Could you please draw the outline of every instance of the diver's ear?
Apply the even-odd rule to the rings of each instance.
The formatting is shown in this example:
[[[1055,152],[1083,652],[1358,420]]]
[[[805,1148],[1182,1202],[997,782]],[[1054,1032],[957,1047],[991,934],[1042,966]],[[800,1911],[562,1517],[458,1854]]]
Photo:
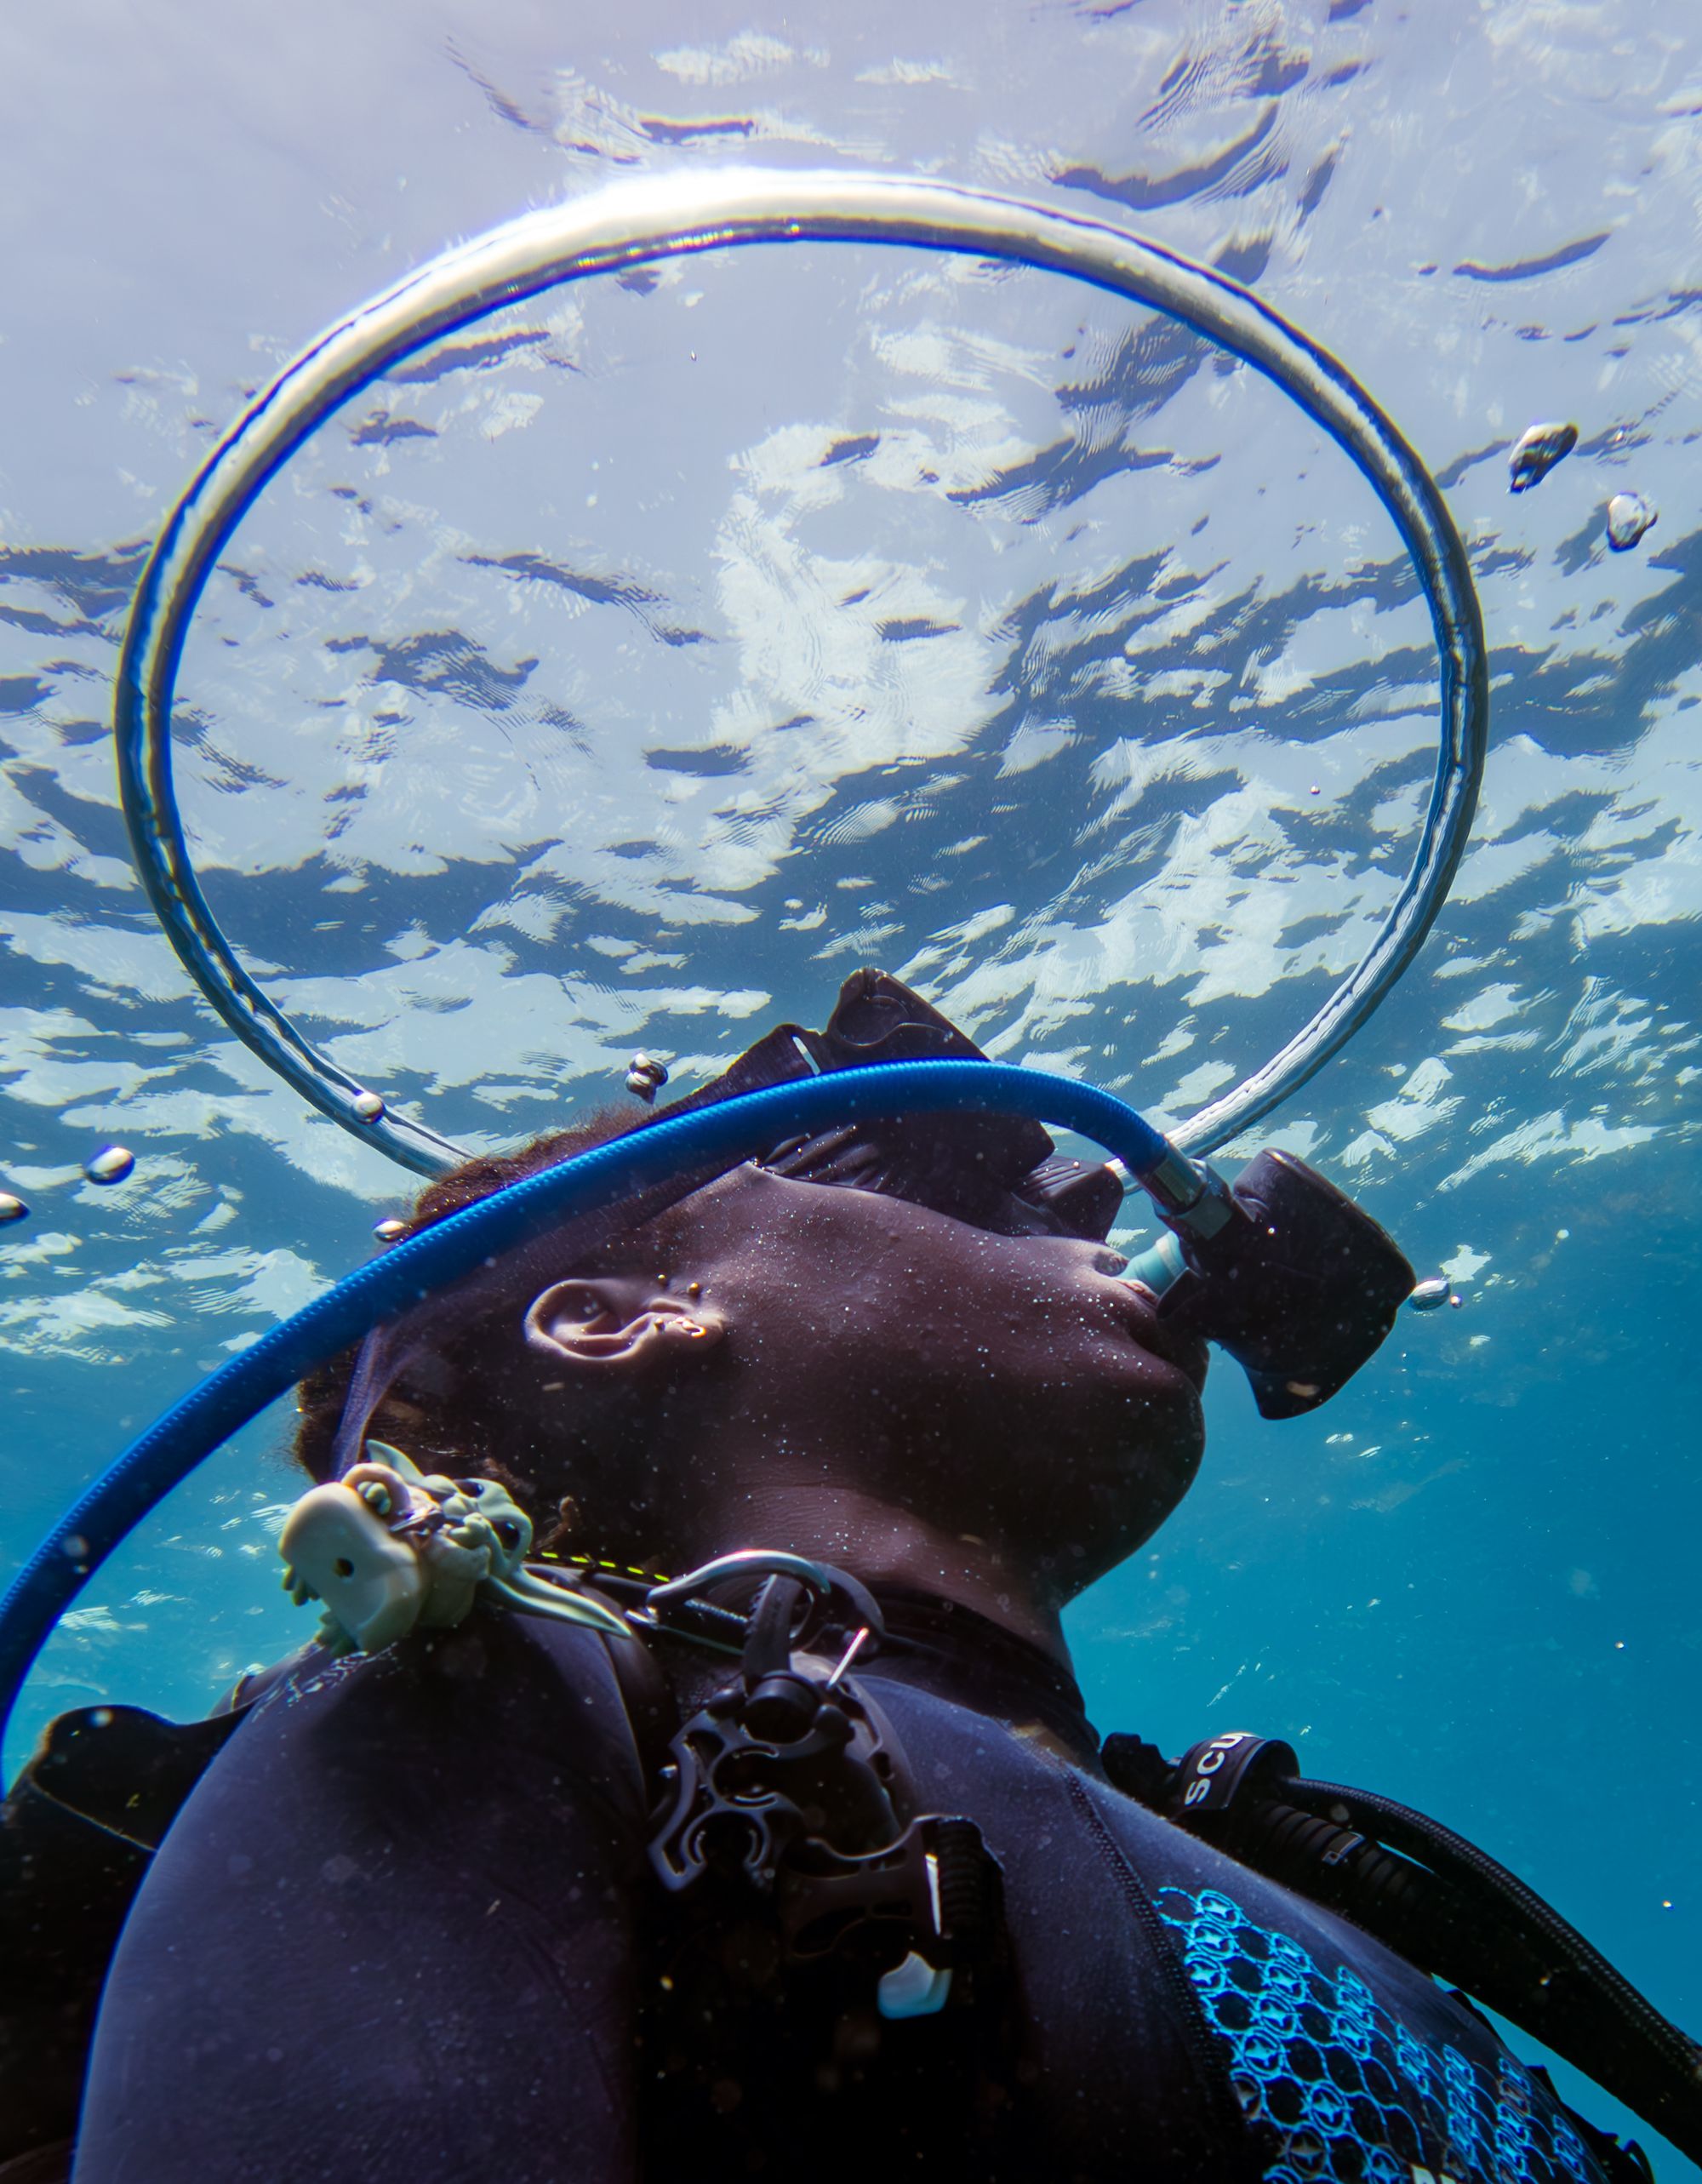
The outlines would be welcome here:
[[[726,1330],[721,1314],[695,1301],[683,1301],[662,1291],[654,1280],[619,1277],[612,1278],[571,1279],[554,1284],[534,1299],[524,1318],[524,1336],[528,1346],[559,1368],[638,1372],[688,1363],[715,1350]]]

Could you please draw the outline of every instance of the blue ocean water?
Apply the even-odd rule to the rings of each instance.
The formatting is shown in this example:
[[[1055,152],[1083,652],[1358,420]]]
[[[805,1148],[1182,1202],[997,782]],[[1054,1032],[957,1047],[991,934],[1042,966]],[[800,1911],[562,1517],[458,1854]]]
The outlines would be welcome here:
[[[10,1569],[128,1437],[201,1375],[363,1257],[409,1179],[300,1106],[195,1001],[129,869],[106,730],[116,644],[146,541],[220,430],[316,329],[460,235],[637,171],[858,167],[946,177],[1117,221],[1222,266],[1341,355],[1431,464],[1472,554],[1493,653],[1494,743],[1472,851],[1419,963],[1354,1046],[1261,1132],[1334,1174],[1462,1304],[1402,1324],[1374,1365],[1311,1419],[1263,1426],[1232,1367],[1214,1373],[1206,1472],[1153,1547],[1080,1604],[1071,1631],[1094,1718],[1175,1748],[1234,1726],[1291,1737],[1309,1767],[1433,1810],[1531,1879],[1677,2021],[1702,2026],[1697,1710],[1697,918],[1702,912],[1701,26],[1692,1],[1104,0],[1104,4],[555,11],[532,4],[130,9],[69,0],[0,25],[0,1181],[33,1210],[0,1236],[0,1568]],[[902,252],[802,247],[672,264],[520,308],[401,369],[303,451],[243,527],[207,598],[182,680],[177,763],[186,823],[214,906],[255,974],[345,1066],[466,1142],[504,1143],[612,1094],[639,1045],[688,1083],[782,1015],[820,1022],[847,971],[875,960],[927,990],[997,1055],[1088,1077],[1179,1121],[1266,1057],[1359,955],[1399,884],[1433,763],[1434,663],[1424,610],[1390,522],[1347,461],[1269,386],[1168,323],[1050,277]],[[292,1489],[281,1413],[252,1427],[102,1572],[38,1669],[7,1758],[58,1708],[111,1695],[186,1714],[303,1633],[276,1587],[272,1531]],[[1575,421],[1578,449],[1530,494],[1507,493],[1510,446],[1545,419]],[[1608,551],[1606,503],[1634,491],[1659,510],[1641,546]],[[128,1181],[89,1185],[82,1162],[112,1140],[138,1154]]]

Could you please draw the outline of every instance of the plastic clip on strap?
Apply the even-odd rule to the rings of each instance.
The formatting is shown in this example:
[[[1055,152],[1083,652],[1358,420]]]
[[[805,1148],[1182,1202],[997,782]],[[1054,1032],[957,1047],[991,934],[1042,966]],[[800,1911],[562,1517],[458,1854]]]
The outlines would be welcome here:
[[[825,1674],[794,1651],[823,1599],[790,1565],[800,1558],[751,1552],[657,1591],[672,1600],[703,1580],[765,1573],[749,1620],[740,1674],[688,1720],[671,1744],[665,1805],[650,1839],[650,1863],[670,1896],[723,1907],[728,1891],[769,1906],[784,1966],[845,1956],[874,1973],[879,2014],[890,2020],[934,2015],[946,2005],[958,1964],[987,1955],[999,1925],[1000,1872],[972,1821],[932,1813],[904,1818],[914,1801],[901,1746],[887,1718],[846,1672],[850,1658],[881,1629],[878,1611],[854,1579],[806,1566],[866,1614],[837,1666]]]

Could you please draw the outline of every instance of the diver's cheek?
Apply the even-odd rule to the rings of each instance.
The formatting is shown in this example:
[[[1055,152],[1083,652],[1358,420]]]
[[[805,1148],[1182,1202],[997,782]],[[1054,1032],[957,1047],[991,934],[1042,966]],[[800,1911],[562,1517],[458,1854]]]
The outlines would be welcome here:
[[[1102,1329],[1088,1332],[1054,1360],[1055,1376],[1049,1382],[1054,1430],[1065,1435],[1090,1470],[1116,1481],[1156,1464],[1168,1476],[1179,1467],[1191,1474],[1203,1449],[1204,1428],[1199,1388],[1192,1373],[1119,1333]],[[1203,1378],[1203,1357],[1191,1360]]]
[[[1175,1445],[1175,1455],[1185,1473],[1182,1482],[1184,1489],[1191,1483],[1203,1457],[1206,1442],[1206,1432],[1203,1410],[1198,1393],[1191,1392],[1185,1418],[1179,1421]]]

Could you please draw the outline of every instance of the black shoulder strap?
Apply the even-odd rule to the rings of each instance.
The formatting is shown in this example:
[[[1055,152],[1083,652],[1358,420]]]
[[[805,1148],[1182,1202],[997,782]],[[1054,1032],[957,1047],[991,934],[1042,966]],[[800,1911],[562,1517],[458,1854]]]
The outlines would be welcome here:
[[[626,1639],[607,1636],[603,1643],[631,1734],[634,1748],[647,1792],[654,1796],[669,1757],[669,1747],[680,1722],[680,1705],[650,1646],[637,1635]]]
[[[1136,1737],[1108,1737],[1102,1760],[1115,1786],[1271,1879],[1348,1918],[1423,1970],[1458,1987],[1541,2040],[1650,2124],[1693,2160],[1702,2161],[1702,2048],[1667,2020],[1572,1926],[1516,1877],[1442,1824],[1373,1792],[1302,1777],[1292,1747],[1234,1731],[1198,1742],[1174,1765]],[[1638,2180],[1652,2174],[1641,2150],[1590,2134],[1613,2174]]]
[[[25,1775],[36,1788],[79,1817],[146,1852],[157,1848],[191,1789],[239,1724],[248,1707],[242,1704],[200,1721],[178,1724],[134,1707],[106,1705],[70,1712],[52,1721]]]
[[[145,1807],[151,1818],[159,1808],[163,1781],[157,1769],[130,1810],[132,1783],[119,1752],[130,1725],[118,1726],[107,1766],[95,1763],[103,1714],[116,1718],[121,1709],[87,1709],[57,1722],[0,1807],[0,2179],[46,2180],[67,2172],[87,2050],[106,1965],[151,1854],[135,1831]],[[127,1758],[138,1758],[147,1735],[144,1729]],[[64,2167],[53,2168],[53,2148],[59,2147]]]

